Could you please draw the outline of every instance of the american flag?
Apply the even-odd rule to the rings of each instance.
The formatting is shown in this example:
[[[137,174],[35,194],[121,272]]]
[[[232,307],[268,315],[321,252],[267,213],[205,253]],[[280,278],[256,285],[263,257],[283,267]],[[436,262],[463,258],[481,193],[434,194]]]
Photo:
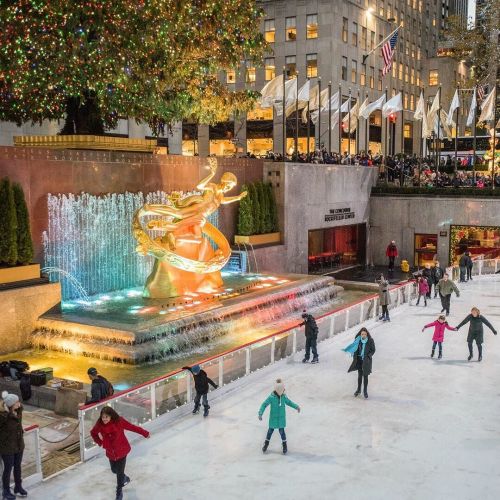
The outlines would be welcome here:
[[[399,28],[398,28],[386,43],[382,46],[382,54],[384,61],[384,67],[382,71],[383,75],[386,75],[390,70],[392,66],[392,61],[395,50],[396,44],[397,44]]]

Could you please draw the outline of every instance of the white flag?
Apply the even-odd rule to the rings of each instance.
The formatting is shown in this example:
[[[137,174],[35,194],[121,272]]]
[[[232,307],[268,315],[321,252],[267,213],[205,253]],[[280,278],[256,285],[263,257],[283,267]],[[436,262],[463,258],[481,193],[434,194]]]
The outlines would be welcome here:
[[[386,99],[385,94],[383,94],[380,98],[373,102],[369,104],[364,108],[363,109],[364,104],[361,106],[360,113],[359,113],[362,118],[368,119],[372,112],[382,108],[384,104]]]
[[[338,109],[332,114],[331,127],[334,128],[338,125],[339,121],[339,114]],[[342,105],[340,111],[342,112],[348,112],[349,106],[349,99],[350,101],[349,97]]]
[[[298,98],[299,102],[301,101],[305,101],[305,102],[309,101],[310,97],[310,80],[306,80],[305,84],[301,87],[298,93]]]
[[[488,121],[493,121],[495,118],[494,114],[495,112],[495,87],[485,99],[481,105],[481,109],[482,111],[478,121],[478,124]]]
[[[316,110],[311,113],[311,118],[315,126],[317,124],[320,111],[322,112],[323,111],[328,108],[328,88],[321,92],[319,102],[320,100],[320,104],[319,106]]]
[[[472,98],[469,112],[466,123],[466,126],[472,126],[474,120],[475,112],[477,105],[476,87],[474,90]]]
[[[453,124],[453,115],[454,111],[460,107],[460,102],[458,93],[458,89],[457,89],[452,100],[448,113],[447,122],[446,122],[448,126]]]
[[[455,127],[455,123],[453,119],[450,119],[450,118],[449,114],[448,116],[445,110],[441,109],[440,114],[440,123],[445,135],[445,137],[451,138],[452,136],[452,131],[450,127]]]
[[[429,111],[427,115],[427,120],[428,126],[431,130],[435,128],[437,125],[437,117],[440,105],[440,101],[439,90],[438,92],[435,96],[433,102]]]
[[[276,100],[283,96],[283,74],[280,74],[267,83],[261,91],[261,96],[259,102],[261,108],[271,108]]]
[[[349,129],[351,133],[355,131],[357,126],[357,121],[359,114],[359,102],[355,102],[357,103],[351,108],[350,113],[343,118],[343,123],[346,127],[347,126],[350,117],[350,122]]]
[[[318,97],[319,89],[318,85],[313,86],[315,87],[310,88],[309,95],[309,111],[313,111],[313,110],[317,109],[318,101]],[[307,123],[307,113],[308,109],[307,102],[302,113],[302,121],[303,123]]]
[[[288,80],[285,84],[285,105],[287,108],[295,102],[297,94],[297,78]],[[281,96],[278,95],[276,100],[275,100],[274,104],[276,111],[277,116],[281,116],[283,113],[283,93],[281,90]]]
[[[420,95],[414,114],[414,120],[418,121],[423,119],[426,118],[425,102],[423,92],[421,92]]]
[[[364,118],[363,114],[368,106],[369,105],[369,101],[368,96],[359,108],[359,110],[358,117],[362,117]]]
[[[385,119],[392,113],[394,113],[403,110],[402,97],[401,93],[398,93],[385,103],[382,108],[382,115]]]

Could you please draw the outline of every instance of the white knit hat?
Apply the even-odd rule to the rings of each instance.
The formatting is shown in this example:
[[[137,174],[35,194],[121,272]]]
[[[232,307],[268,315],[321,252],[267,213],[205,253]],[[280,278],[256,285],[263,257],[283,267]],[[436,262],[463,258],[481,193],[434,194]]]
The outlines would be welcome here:
[[[5,405],[9,408],[10,408],[16,403],[20,400],[18,396],[14,394],[10,394],[6,391],[2,391],[2,399]]]
[[[285,391],[285,387],[281,379],[277,379],[275,385],[274,390],[280,397]]]

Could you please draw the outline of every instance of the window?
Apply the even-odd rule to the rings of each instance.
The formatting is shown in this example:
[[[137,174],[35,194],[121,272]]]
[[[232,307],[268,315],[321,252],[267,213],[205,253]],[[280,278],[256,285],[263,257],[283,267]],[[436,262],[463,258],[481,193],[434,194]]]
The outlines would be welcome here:
[[[394,62],[391,67],[392,76],[393,78],[397,78],[397,62]]]
[[[382,91],[383,85],[383,75],[382,70],[379,69],[378,72],[378,80],[377,89],[380,91]]]
[[[413,86],[415,83],[415,72],[414,68],[411,68],[410,78],[410,82]]]
[[[365,64],[361,64],[360,82],[360,85],[366,85],[366,66]]]
[[[236,79],[236,71],[233,69],[226,71],[226,83],[229,84],[234,84]]]
[[[392,5],[389,3],[387,7],[387,19],[391,19],[392,17]]]
[[[408,109],[408,103],[409,105],[408,97],[408,93],[404,92],[403,95],[403,107],[404,109]]]
[[[256,77],[256,71],[255,67],[252,66],[248,66],[246,69],[246,82],[251,84],[255,83]]]
[[[265,58],[264,60],[265,72],[265,81],[267,81],[271,80],[276,77],[275,76],[275,58]]]
[[[384,6],[382,2],[380,2],[379,7],[379,16],[384,17]]]
[[[399,65],[399,72],[398,77],[399,75],[399,80],[403,81],[403,63],[400,62]]]
[[[420,60],[421,58],[421,49],[419,46],[417,49],[417,60]]]
[[[318,54],[307,54],[306,57],[306,63],[307,77],[310,78],[314,78],[318,76],[317,55]]]
[[[286,56],[285,60],[286,72],[287,79],[293,78],[296,74],[296,57],[294,56]]]
[[[421,74],[420,70],[417,70],[416,85],[420,87],[421,85]]]
[[[375,33],[376,32],[372,31],[370,33],[370,50],[373,50],[375,46]]]
[[[374,67],[371,66],[370,68],[369,79],[369,85],[372,90],[374,87],[374,77],[375,71]]]
[[[366,27],[362,27],[361,46],[362,49],[365,50],[367,49],[367,29]]]
[[[347,81],[347,57],[342,57],[342,71],[341,69],[342,75],[342,80]]]
[[[416,55],[416,48],[415,43],[412,43],[411,46],[411,55],[412,59],[414,59]]]
[[[411,139],[412,137],[412,124],[410,123],[405,123],[404,126],[404,138],[407,139]]]
[[[398,10],[396,6],[394,9],[394,17],[396,23],[398,20]]]
[[[265,40],[269,43],[274,43],[275,41],[275,20],[273,19],[268,19],[270,20],[265,20],[264,25],[264,36]]]
[[[405,68],[405,70],[404,79],[407,84],[409,81],[409,67],[406,63]]]
[[[415,109],[415,98],[414,94],[410,94],[410,108],[413,112]]]
[[[306,38],[309,39],[313,39],[318,38],[318,25],[317,14],[311,14],[307,16],[306,20],[307,24],[307,29]]]
[[[358,42],[358,24],[355,22],[353,22],[352,40],[352,44],[353,46],[357,46]]]
[[[392,96],[393,98],[396,94],[397,93],[395,88],[392,88],[391,98]]]
[[[352,83],[356,83],[357,81],[357,62],[356,60],[352,60],[351,67],[351,81]]]
[[[342,41],[345,43],[347,43],[348,39],[348,19],[344,17],[343,19],[342,30]]]
[[[286,41],[295,41],[296,39],[297,32],[296,27],[296,17],[287,17],[286,20],[286,35],[285,37]]]
[[[430,70],[429,73],[429,86],[437,86],[439,83],[439,79],[438,70]]]

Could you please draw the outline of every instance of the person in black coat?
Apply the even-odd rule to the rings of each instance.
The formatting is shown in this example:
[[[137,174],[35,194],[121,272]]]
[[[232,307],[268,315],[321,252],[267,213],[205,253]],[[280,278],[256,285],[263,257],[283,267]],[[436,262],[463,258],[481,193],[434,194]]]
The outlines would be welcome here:
[[[194,401],[195,405],[192,413],[196,415],[199,411],[200,405],[200,401],[202,398],[204,409],[204,417],[208,416],[210,407],[208,403],[207,395],[209,390],[209,383],[214,389],[218,388],[218,385],[210,379],[205,371],[201,369],[199,365],[195,365],[192,367],[183,367],[182,369],[190,371],[193,376],[194,381],[195,385],[196,395]]]
[[[318,363],[319,359],[317,349],[317,345],[318,327],[314,317],[306,312],[306,310],[303,310],[302,317],[304,321],[299,325],[305,325],[305,335],[306,339],[305,352],[305,356],[303,360],[303,364],[309,361],[311,349],[312,350],[313,358],[311,363]]]
[[[473,265],[473,261],[470,255],[470,252],[466,252],[467,260],[466,264],[467,274],[467,280],[472,280],[472,273]]]
[[[98,373],[96,368],[92,367],[86,370],[91,381],[91,398],[87,400],[86,404],[95,403],[100,401],[112,395],[113,395],[114,391],[113,387],[109,381]]]
[[[467,340],[469,351],[468,362],[473,358],[473,341],[475,341],[478,349],[478,362],[482,361],[482,344],[484,339],[483,324],[487,326],[495,335],[497,335],[497,331],[485,317],[480,314],[480,310],[476,307],[473,307],[470,314],[455,328],[459,329],[468,322],[470,322],[469,330]]]
[[[459,262],[460,278],[459,282],[466,282],[467,262],[468,258],[466,253],[465,253],[460,257]]]
[[[426,264],[423,270],[422,271],[422,277],[427,280],[428,287],[428,291],[426,295],[426,298],[430,299],[431,297],[431,291],[433,283],[432,272],[430,265],[431,264]]]
[[[438,291],[437,289],[437,285],[442,278],[443,278],[445,271],[440,265],[439,261],[435,261],[434,265],[431,269],[432,283],[433,281],[434,287],[434,298],[438,297],[437,296]]]
[[[373,355],[376,351],[375,342],[366,328],[362,328],[356,335],[354,342],[344,349],[344,351],[348,352],[354,357],[347,373],[358,370],[358,385],[354,395],[356,398],[361,392],[361,385],[363,381],[363,386],[364,398],[368,398],[367,388],[368,384],[368,377],[372,371],[372,359]]]

